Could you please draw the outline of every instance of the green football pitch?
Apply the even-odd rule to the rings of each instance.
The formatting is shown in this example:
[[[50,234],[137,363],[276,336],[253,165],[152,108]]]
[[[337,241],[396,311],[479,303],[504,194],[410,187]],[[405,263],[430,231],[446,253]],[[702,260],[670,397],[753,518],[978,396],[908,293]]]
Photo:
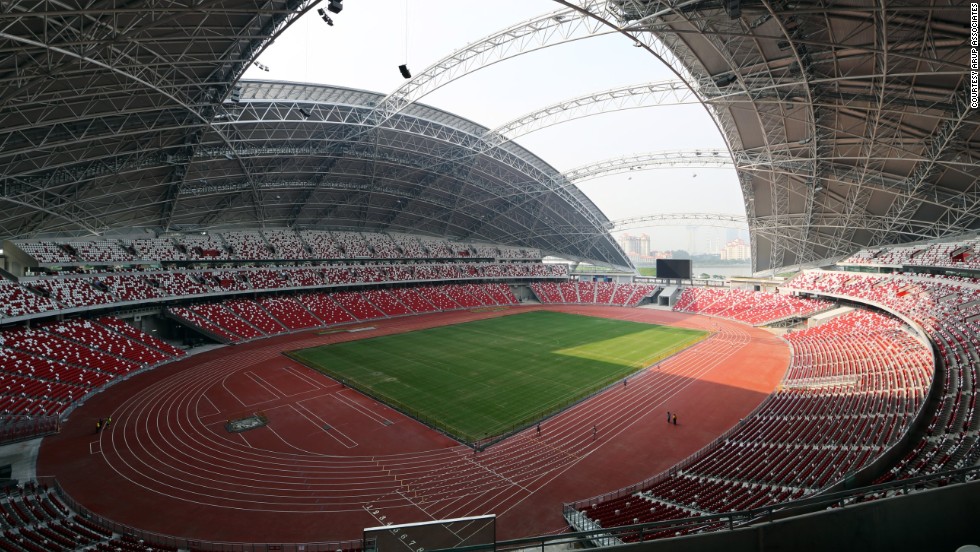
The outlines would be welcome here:
[[[536,311],[448,326],[293,351],[287,355],[467,443],[476,443],[524,427],[572,404],[586,396],[707,337],[707,332],[548,311]]]

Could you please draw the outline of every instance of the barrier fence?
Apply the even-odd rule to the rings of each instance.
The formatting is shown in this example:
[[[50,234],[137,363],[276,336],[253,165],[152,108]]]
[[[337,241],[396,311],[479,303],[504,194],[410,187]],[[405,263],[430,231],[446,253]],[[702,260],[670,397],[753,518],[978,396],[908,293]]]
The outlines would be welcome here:
[[[43,416],[37,417],[15,416],[0,417],[0,445],[44,436],[61,432],[61,422],[59,416]]]
[[[909,494],[917,491],[980,480],[980,465],[850,490],[823,494],[813,497],[755,509],[609,528],[598,527],[588,530],[494,542],[493,547],[483,546],[454,547],[452,552],[526,552],[611,546],[633,543],[656,538],[666,538],[703,532],[734,529],[820,511]],[[435,549],[427,552],[440,552]]]

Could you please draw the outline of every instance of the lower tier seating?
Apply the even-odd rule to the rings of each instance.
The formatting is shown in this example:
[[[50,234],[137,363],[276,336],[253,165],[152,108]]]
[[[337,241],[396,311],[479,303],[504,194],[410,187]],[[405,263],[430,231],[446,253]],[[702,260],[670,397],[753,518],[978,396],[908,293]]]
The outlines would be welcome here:
[[[43,325],[33,328],[16,328],[0,331],[0,414],[7,416],[45,416],[60,415],[75,401],[121,375],[172,360],[185,353],[113,317],[103,317],[97,320],[71,320]]]
[[[721,289],[694,287],[686,287],[682,292],[673,310],[677,311],[720,316],[756,325],[766,324],[791,317],[805,317],[833,308],[834,304],[827,301],[801,298],[786,294],[760,292],[737,289]]]
[[[650,296],[656,292],[659,286],[648,284],[619,284],[608,282],[563,282],[559,283],[549,282],[537,282],[529,285],[541,303],[567,303],[612,305],[633,307],[637,305],[645,298]]]
[[[898,319],[865,311],[855,311],[816,327],[791,333],[786,338],[792,350],[792,362],[780,388],[736,428],[697,457],[619,498],[591,503],[579,510],[591,526],[608,527],[756,508],[799,498],[824,490],[849,474],[860,471],[898,442],[922,407],[933,377],[933,360],[929,348],[906,330]]]
[[[882,482],[935,473],[944,470],[975,465],[980,459],[980,440],[977,433],[980,428],[980,415],[975,408],[980,389],[976,383],[980,359],[980,281],[965,277],[940,275],[892,274],[876,274],[824,271],[805,271],[784,286],[794,291],[847,297],[878,304],[901,313],[921,325],[935,343],[944,372],[938,391],[939,403],[929,419],[925,435],[886,473],[877,480]]]
[[[171,316],[224,342],[237,342],[290,331],[348,323],[357,321],[430,312],[517,304],[517,300],[507,284],[491,283],[487,284],[451,284],[357,291],[303,293],[293,296],[269,296],[256,299],[239,299],[195,305],[190,307],[172,307],[167,310]]]

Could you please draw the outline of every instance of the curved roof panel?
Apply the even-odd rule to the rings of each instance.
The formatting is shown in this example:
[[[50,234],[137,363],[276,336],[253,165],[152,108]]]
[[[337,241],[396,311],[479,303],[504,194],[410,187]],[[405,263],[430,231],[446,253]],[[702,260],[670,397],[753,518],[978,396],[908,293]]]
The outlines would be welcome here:
[[[861,0],[798,2],[754,0],[672,2],[664,0],[611,0],[607,6],[631,33],[653,33],[673,55],[724,133],[739,171],[752,238],[756,271],[814,262],[852,252],[858,248],[951,235],[980,227],[980,191],[977,187],[980,117],[970,107],[968,1],[884,2]]]
[[[178,208],[165,226],[185,228],[262,224],[276,226],[410,232],[437,236],[540,248],[545,253],[627,267],[630,263],[609,235],[610,222],[582,192],[549,165],[515,143],[504,143],[489,148],[482,138],[487,128],[430,106],[414,104],[376,126],[366,122],[383,95],[359,90],[281,82],[242,82],[239,103],[226,103],[212,132],[206,132],[177,195]]]
[[[304,227],[408,231],[538,248],[547,253],[629,267],[629,262],[608,234],[609,221],[582,193],[542,160],[511,143],[489,147],[480,138],[487,129],[429,106],[415,105],[379,125],[366,120],[383,95],[356,90],[285,83],[235,83],[270,40],[315,4],[309,0],[219,1],[200,6],[142,3],[89,6],[17,0],[4,8],[0,46],[9,54],[0,60],[0,187],[0,236],[19,238],[55,233],[96,234],[133,227],[172,228],[284,225]]]

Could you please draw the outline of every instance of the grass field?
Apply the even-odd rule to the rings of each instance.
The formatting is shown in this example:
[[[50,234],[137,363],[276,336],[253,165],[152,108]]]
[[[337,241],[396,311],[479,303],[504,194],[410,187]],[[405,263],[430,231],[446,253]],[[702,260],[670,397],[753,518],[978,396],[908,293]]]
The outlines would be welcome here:
[[[289,352],[289,356],[372,396],[464,442],[475,443],[532,423],[622,378],[705,338],[707,332],[546,311],[536,311],[502,317]]]

